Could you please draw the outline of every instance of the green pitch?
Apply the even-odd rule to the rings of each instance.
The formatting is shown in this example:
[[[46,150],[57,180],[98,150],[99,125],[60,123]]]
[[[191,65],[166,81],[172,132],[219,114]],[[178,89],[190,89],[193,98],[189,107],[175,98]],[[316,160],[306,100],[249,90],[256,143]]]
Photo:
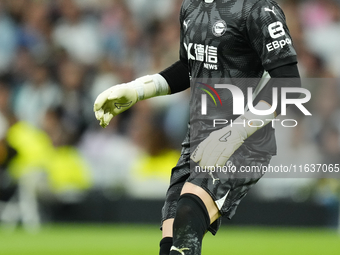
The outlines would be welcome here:
[[[45,226],[38,234],[28,234],[21,230],[17,230],[11,233],[0,231],[0,255],[6,255],[88,255],[158,255],[158,244],[160,240],[160,232],[157,226],[123,225],[53,225],[51,226]],[[288,255],[329,255],[340,254],[340,236],[336,231],[321,229],[291,229],[269,228],[253,228],[233,227],[229,228],[223,227],[218,234],[214,237],[209,234],[206,235],[203,245],[203,255],[224,255],[226,254],[237,255],[249,254],[254,255]]]

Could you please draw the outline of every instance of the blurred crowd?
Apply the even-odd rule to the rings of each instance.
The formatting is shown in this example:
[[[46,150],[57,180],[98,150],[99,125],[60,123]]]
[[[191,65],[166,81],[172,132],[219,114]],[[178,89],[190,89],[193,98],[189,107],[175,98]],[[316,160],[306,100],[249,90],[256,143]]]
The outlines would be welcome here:
[[[178,60],[179,50],[179,12],[182,0],[0,0],[0,158],[1,170],[0,186],[10,185],[14,182],[33,189],[33,193],[64,200],[78,199],[83,190],[102,189],[105,194],[155,198],[164,196],[170,173],[179,156],[180,144],[185,135],[188,116],[188,91],[177,95],[140,102],[130,110],[115,118],[107,129],[101,129],[94,117],[92,108],[94,100],[99,93],[113,85],[130,81],[142,75],[157,73]],[[310,106],[317,115],[312,125],[303,120],[300,128],[291,131],[283,130],[278,137],[279,143],[283,143],[281,156],[288,162],[302,160],[301,153],[308,159],[321,162],[339,162],[340,154],[340,99],[340,86],[336,81],[340,76],[340,2],[336,0],[281,0],[280,3],[285,12],[298,55],[301,76],[305,78],[318,78],[321,82],[311,88],[314,96]],[[301,193],[300,187],[311,186],[311,180],[286,181],[269,179],[259,183],[258,196],[270,198],[291,197]],[[339,190],[338,182],[320,179],[313,181],[312,185],[322,197],[336,194]],[[289,189],[287,185],[291,187],[295,182],[297,189]],[[326,79],[328,84],[319,85]]]

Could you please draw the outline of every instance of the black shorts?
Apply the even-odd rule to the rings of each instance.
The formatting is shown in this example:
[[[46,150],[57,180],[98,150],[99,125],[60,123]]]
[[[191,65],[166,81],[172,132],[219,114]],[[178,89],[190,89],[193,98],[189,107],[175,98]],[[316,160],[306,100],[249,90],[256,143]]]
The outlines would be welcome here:
[[[253,185],[263,176],[259,173],[238,177],[231,173],[220,172],[206,173],[194,171],[195,170],[190,171],[190,164],[192,169],[195,163],[190,162],[190,149],[183,149],[180,158],[177,164],[172,170],[170,185],[166,195],[165,203],[162,209],[162,221],[173,218],[175,217],[177,202],[183,186],[185,182],[189,182],[199,186],[209,193],[218,207],[222,216],[227,217],[231,219],[234,214],[239,203]],[[232,165],[236,171],[240,170],[242,166],[267,166],[271,160],[271,155],[261,153],[253,151],[243,144],[230,158],[228,162],[228,166]],[[207,229],[214,235],[217,231],[221,223],[221,217]]]

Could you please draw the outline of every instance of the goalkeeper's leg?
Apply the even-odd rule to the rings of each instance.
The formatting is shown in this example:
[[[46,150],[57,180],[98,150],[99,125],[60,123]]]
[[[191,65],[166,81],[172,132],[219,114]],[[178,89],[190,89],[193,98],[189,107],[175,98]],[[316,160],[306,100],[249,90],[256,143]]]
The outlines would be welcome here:
[[[173,224],[173,246],[172,244],[170,255],[196,255],[201,254],[202,239],[211,223],[215,221],[220,216],[219,211],[210,195],[202,188],[191,183],[186,183],[183,188],[182,193],[178,201],[176,215]]]
[[[173,245],[171,249],[170,255],[176,255],[180,254],[189,255],[193,254],[198,255],[200,253],[203,236],[207,230],[214,234],[218,231],[221,221],[220,214],[231,219],[235,213],[236,209],[240,202],[250,189],[261,177],[262,173],[248,176],[235,176],[228,173],[201,173],[192,171],[189,177],[185,176],[185,183],[174,183],[169,190],[174,192],[168,194],[163,213],[166,214],[162,221],[174,218],[173,227],[173,232],[171,232],[170,222],[164,229],[171,236],[173,236]],[[259,166],[268,165],[271,158],[271,155],[261,153],[249,150],[246,146],[241,146],[229,159],[237,171],[244,165],[255,166]]]
[[[168,219],[164,221],[162,225],[162,239],[160,243],[160,250],[159,255],[169,255],[171,247],[172,247],[173,243],[173,225],[174,219]]]
[[[162,236],[163,238],[160,243],[160,255],[169,255],[171,247],[174,245],[173,241],[178,243],[183,241],[182,238],[185,234],[181,237],[177,235],[183,225],[189,224],[188,220],[193,216],[187,210],[194,210],[195,212],[199,212],[196,218],[199,222],[200,227],[202,234],[197,234],[203,237],[207,229],[213,234],[217,232],[220,222],[215,220],[219,217],[219,211],[217,208],[213,199],[203,188],[199,187],[200,183],[199,182],[194,184],[187,181],[191,174],[190,167],[190,148],[184,148],[181,156],[176,166],[172,169],[172,173],[169,188],[167,192],[165,202],[162,211]],[[180,196],[188,193],[195,196]],[[189,142],[189,136],[185,139]],[[210,222],[215,222],[211,226]],[[183,208],[188,206],[191,208]],[[188,255],[192,253],[184,253]]]

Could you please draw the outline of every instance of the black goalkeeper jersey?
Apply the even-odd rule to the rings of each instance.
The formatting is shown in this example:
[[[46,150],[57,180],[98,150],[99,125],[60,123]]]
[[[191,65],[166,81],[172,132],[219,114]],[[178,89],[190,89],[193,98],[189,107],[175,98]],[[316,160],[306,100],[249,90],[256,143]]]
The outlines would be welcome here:
[[[209,115],[205,116],[201,115],[201,103],[202,85],[198,81],[208,84],[217,80],[238,86],[247,99],[247,87],[256,88],[265,71],[274,69],[281,66],[298,62],[296,55],[285,19],[284,13],[276,2],[271,0],[215,0],[211,3],[207,3],[203,0],[183,0],[180,17],[181,27],[181,38],[180,57],[183,62],[188,64],[191,80],[190,126],[191,145],[197,144],[209,135],[212,131],[221,127],[212,127],[211,119],[234,119],[238,117],[233,115],[232,108],[232,93],[225,89],[220,90],[216,89],[223,103],[228,106],[221,109],[214,107],[212,100],[208,100]],[[274,132],[270,124],[247,139],[244,144],[254,150],[272,154],[276,154],[276,146]],[[188,138],[184,144],[189,143]]]

